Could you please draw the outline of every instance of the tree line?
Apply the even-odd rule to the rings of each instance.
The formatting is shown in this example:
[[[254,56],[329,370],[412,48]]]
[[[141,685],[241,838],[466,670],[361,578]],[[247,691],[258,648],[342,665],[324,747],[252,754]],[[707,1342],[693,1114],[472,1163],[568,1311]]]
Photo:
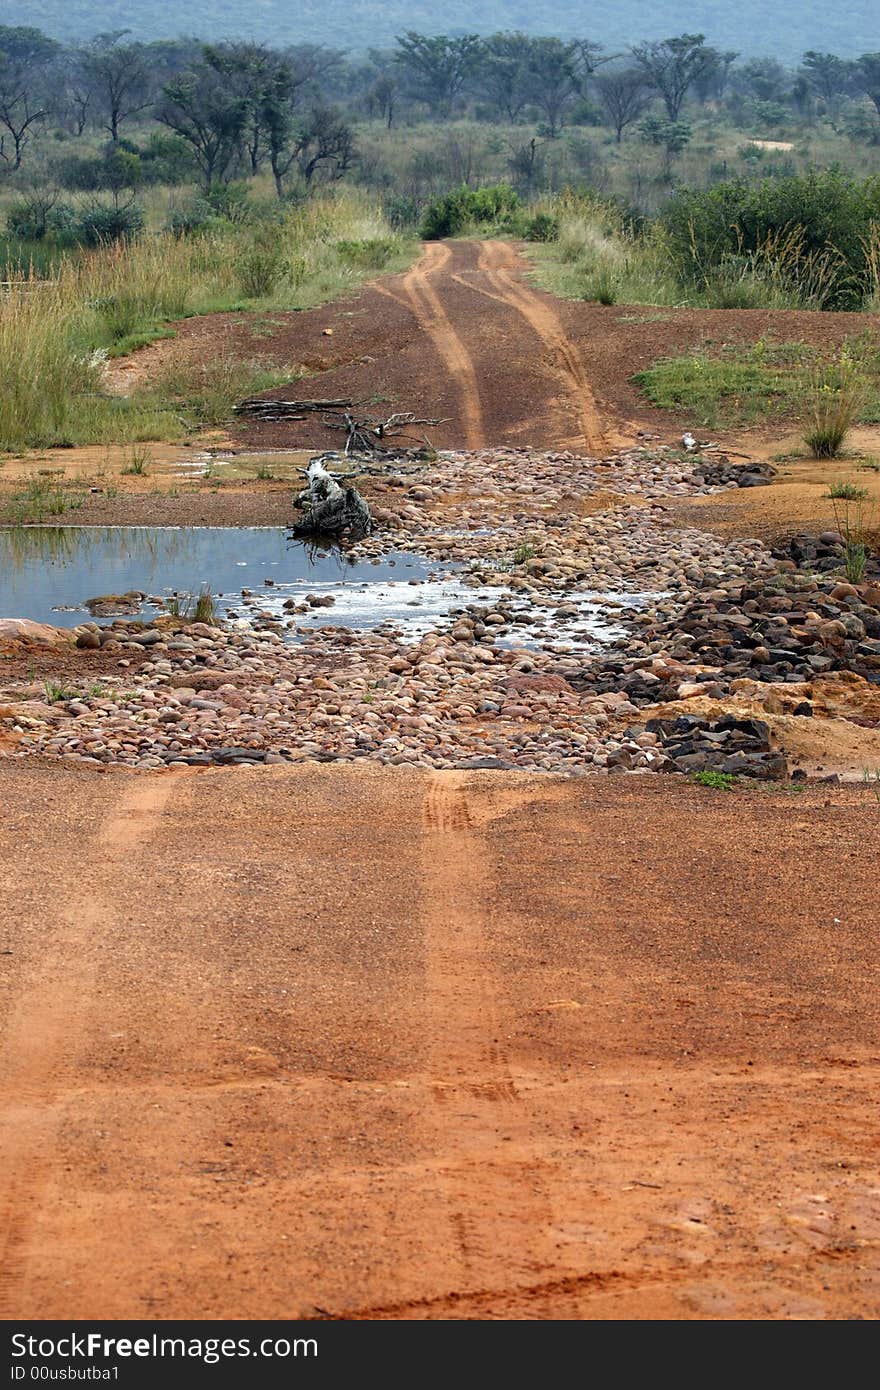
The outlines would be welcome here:
[[[294,178],[309,187],[316,179],[339,179],[357,156],[353,123],[366,116],[391,126],[417,120],[445,121],[463,116],[508,123],[537,122],[539,137],[553,140],[571,123],[605,125],[620,143],[632,127],[672,158],[691,134],[684,116],[689,102],[737,111],[747,106],[769,119],[775,111],[834,117],[846,100],[860,103],[866,137],[880,139],[880,51],[849,60],[809,49],[796,70],[787,70],[772,57],[740,63],[736,52],[716,49],[700,34],[684,34],[611,53],[589,39],[564,40],[506,31],[492,35],[430,36],[411,31],[398,37],[394,49],[353,57],[321,45],[303,44],[282,49],[245,41],[204,44],[188,38],[148,43],[130,41],[126,31],[101,34],[82,47],[67,48],[34,27],[0,26],[0,172],[19,172],[36,133],[50,127],[77,137],[97,131],[106,139],[102,170],[91,174],[114,192],[142,174],[151,157],[165,170],[175,159],[208,188],[241,174],[269,170],[280,198]],[[142,151],[130,146],[126,134],[151,119],[165,133]]]

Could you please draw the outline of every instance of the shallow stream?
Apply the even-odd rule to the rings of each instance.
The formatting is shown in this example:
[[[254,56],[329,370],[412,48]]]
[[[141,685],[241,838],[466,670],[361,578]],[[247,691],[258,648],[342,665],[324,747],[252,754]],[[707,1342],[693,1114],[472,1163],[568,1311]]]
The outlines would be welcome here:
[[[89,621],[108,624],[117,616],[153,618],[176,596],[184,606],[206,588],[212,593],[217,614],[246,625],[263,616],[295,624],[296,630],[335,625],[364,630],[388,624],[406,640],[417,639],[452,613],[474,603],[492,605],[502,600],[520,610],[508,637],[498,634],[502,645],[544,646],[554,650],[595,648],[619,634],[616,609],[639,606],[638,595],[565,594],[565,601],[577,605],[577,617],[561,626],[552,614],[562,597],[547,595],[532,603],[497,588],[478,588],[462,582],[459,569],[410,552],[391,552],[379,559],[352,559],[339,551],[304,543],[280,527],[227,528],[27,526],[0,528],[0,615],[71,627]],[[145,598],[126,612],[91,613],[86,601],[109,595],[129,595],[134,590]],[[310,595],[333,599],[333,603],[293,615],[291,606],[306,603]]]

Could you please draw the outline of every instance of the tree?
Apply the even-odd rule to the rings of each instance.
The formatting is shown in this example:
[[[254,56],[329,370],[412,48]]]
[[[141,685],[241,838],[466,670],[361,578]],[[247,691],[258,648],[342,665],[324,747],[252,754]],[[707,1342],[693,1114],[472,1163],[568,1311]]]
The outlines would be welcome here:
[[[673,157],[685,148],[692,136],[692,129],[687,123],[670,121],[660,116],[650,116],[643,121],[639,128],[641,135],[650,143],[665,150],[665,175],[667,179],[671,177]]]
[[[490,36],[484,41],[479,68],[480,87],[499,112],[511,122],[517,122],[529,99],[529,86],[528,63],[533,41],[530,37],[520,32],[500,32]]]
[[[347,76],[343,52],[319,44],[303,43],[285,50],[283,55],[291,76],[291,82],[300,99],[307,93],[316,100],[322,91],[326,92],[346,80]]]
[[[694,80],[694,90],[699,101],[705,104],[711,99],[720,101],[723,97],[729,80],[731,68],[739,55],[734,50],[721,51],[711,48],[712,61]]]
[[[284,181],[299,154],[298,133],[295,124],[295,89],[280,68],[276,71],[274,83],[265,91],[262,117],[266,136],[268,156],[278,199],[284,197]]]
[[[617,143],[621,143],[624,130],[644,114],[653,98],[652,90],[646,83],[644,73],[640,68],[628,68],[600,74],[595,81],[600,104],[609,124],[615,132]]]
[[[350,167],[355,151],[353,133],[338,108],[315,105],[307,118],[300,126],[297,139],[297,154],[300,173],[308,186],[319,170],[332,179],[338,179]]]
[[[644,43],[633,48],[632,54],[650,84],[662,96],[670,123],[677,121],[686,96],[692,86],[716,61],[716,50],[706,47],[704,36],[700,34],[684,34],[661,42]]]
[[[529,100],[541,111],[545,118],[547,135],[553,139],[559,134],[568,111],[582,90],[577,65],[581,46],[576,42],[565,43],[558,38],[533,38],[527,64],[527,79]]]
[[[458,37],[427,36],[409,30],[405,36],[396,38],[398,49],[394,55],[394,61],[402,68],[417,99],[425,101],[436,115],[448,115],[455,100],[460,94],[477,67],[482,50],[482,43],[478,36],[471,34]]]
[[[264,141],[264,111],[267,92],[280,78],[287,86],[290,82],[289,71],[279,55],[260,44],[242,41],[206,45],[203,50],[203,61],[228,82],[230,97],[236,97],[241,103],[245,113],[242,137],[251,174],[257,174],[265,156]]]
[[[785,91],[788,83],[788,75],[782,65],[775,58],[764,58],[752,59],[737,70],[737,83],[747,95],[762,101],[778,100]]]
[[[0,26],[0,124],[7,133],[0,137],[0,159],[16,171],[21,167],[24,152],[34,126],[45,119],[50,103],[46,77],[48,68],[61,46],[37,29],[29,26],[18,27]],[[11,152],[6,149],[7,134],[13,142]]]
[[[353,132],[338,109],[316,103],[305,118],[298,118],[295,109],[295,92],[280,86],[269,96],[263,113],[268,145],[268,153],[278,198],[284,197],[284,181],[295,166],[306,184],[310,185],[320,171],[332,179],[338,179],[350,167],[355,151]]]
[[[74,134],[81,137],[90,119],[94,96],[94,91],[83,61],[83,56],[80,51],[67,55],[64,71],[64,82],[62,100],[67,121]]]
[[[393,78],[388,74],[381,74],[372,85],[367,94],[367,102],[371,115],[374,109],[378,111],[380,118],[384,120],[388,131],[392,128],[394,117],[397,92],[397,86]]]
[[[803,56],[803,71],[812,90],[832,109],[837,106],[850,85],[853,65],[834,54],[809,50]]]
[[[528,142],[512,149],[507,162],[514,181],[518,188],[530,195],[535,189],[539,180],[543,177],[545,161],[543,151],[536,138],[532,137]]]
[[[575,41],[578,69],[584,81],[593,77],[600,66],[614,60],[619,55],[605,54],[603,45],[594,41],[581,39]]]
[[[860,91],[868,97],[880,115],[880,52],[862,54],[854,65],[854,74],[856,83]]]
[[[156,117],[188,143],[202,174],[206,188],[225,178],[240,145],[247,118],[247,105],[239,91],[232,90],[225,76],[205,60],[167,84]]]
[[[120,44],[119,40],[127,31],[98,35],[83,56],[83,69],[93,90],[95,107],[103,119],[102,123],[114,143],[118,143],[121,126],[125,121],[147,109],[154,101],[155,87],[143,46],[136,43]]]

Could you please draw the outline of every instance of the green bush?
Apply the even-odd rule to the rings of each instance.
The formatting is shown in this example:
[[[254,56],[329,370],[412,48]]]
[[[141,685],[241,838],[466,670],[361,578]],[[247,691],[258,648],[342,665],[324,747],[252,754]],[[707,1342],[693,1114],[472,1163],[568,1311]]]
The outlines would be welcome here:
[[[532,242],[543,243],[555,242],[559,239],[560,229],[560,220],[558,216],[545,212],[539,212],[526,222],[525,235],[526,239]]]
[[[419,221],[419,207],[415,199],[403,194],[389,194],[384,200],[384,213],[391,226],[397,231],[411,230],[416,227]]]
[[[241,253],[237,263],[238,280],[245,297],[251,299],[261,299],[269,297],[288,273],[289,265],[277,242],[273,245],[262,239],[256,239],[253,244]]]
[[[190,148],[182,138],[170,132],[153,131],[145,147],[139,151],[143,173],[145,181],[154,184],[181,185],[192,181],[198,171]]]
[[[6,220],[6,230],[10,237],[26,242],[41,242],[48,238],[59,243],[72,239],[76,214],[71,204],[56,201],[51,197],[36,193],[16,200],[8,206]]]
[[[226,184],[213,184],[202,196],[202,200],[213,215],[237,224],[247,223],[251,220],[252,212],[249,188],[247,182],[239,181]]]
[[[860,181],[835,167],[823,171],[755,182],[739,179],[719,183],[707,191],[681,189],[671,198],[659,216],[673,265],[683,282],[705,287],[715,276],[720,267],[735,257],[763,257],[772,272],[775,251],[776,270],[790,278],[796,290],[799,280],[811,279],[811,293],[819,292],[823,309],[859,309],[869,288],[868,248],[873,225],[880,217],[880,176]]]
[[[145,222],[143,210],[136,204],[117,206],[94,203],[84,209],[76,223],[76,236],[80,243],[88,247],[106,246],[119,241],[136,239],[144,229]]]
[[[223,220],[202,197],[196,197],[177,207],[171,209],[165,225],[165,230],[180,236],[197,236],[222,226]]]
[[[519,206],[519,196],[510,185],[499,184],[474,190],[464,185],[449,192],[430,203],[424,215],[421,234],[425,240],[436,240],[461,234],[473,227],[484,227],[513,217]]]
[[[336,244],[338,254],[343,262],[356,268],[368,270],[379,270],[385,267],[392,257],[397,247],[397,242],[391,238],[377,238],[362,240],[340,240]]]

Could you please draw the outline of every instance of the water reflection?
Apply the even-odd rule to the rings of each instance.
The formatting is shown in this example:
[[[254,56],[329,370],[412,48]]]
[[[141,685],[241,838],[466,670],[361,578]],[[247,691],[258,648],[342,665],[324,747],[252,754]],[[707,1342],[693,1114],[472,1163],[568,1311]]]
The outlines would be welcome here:
[[[390,617],[415,617],[411,610],[426,607],[428,585],[408,586],[407,579],[426,580],[430,571],[426,559],[398,551],[379,562],[352,559],[347,553],[320,543],[297,540],[284,527],[220,528],[35,526],[31,527],[0,527],[0,616],[23,617],[70,627],[89,618],[83,602],[96,596],[137,591],[159,598],[196,593],[207,586],[217,598],[221,613],[230,607],[246,615],[240,591],[247,588],[259,601],[258,607],[287,618],[284,603],[291,598],[298,601],[316,590],[336,595],[335,609],[321,609],[303,621],[340,622],[366,628]],[[436,599],[447,604],[444,585]]]

